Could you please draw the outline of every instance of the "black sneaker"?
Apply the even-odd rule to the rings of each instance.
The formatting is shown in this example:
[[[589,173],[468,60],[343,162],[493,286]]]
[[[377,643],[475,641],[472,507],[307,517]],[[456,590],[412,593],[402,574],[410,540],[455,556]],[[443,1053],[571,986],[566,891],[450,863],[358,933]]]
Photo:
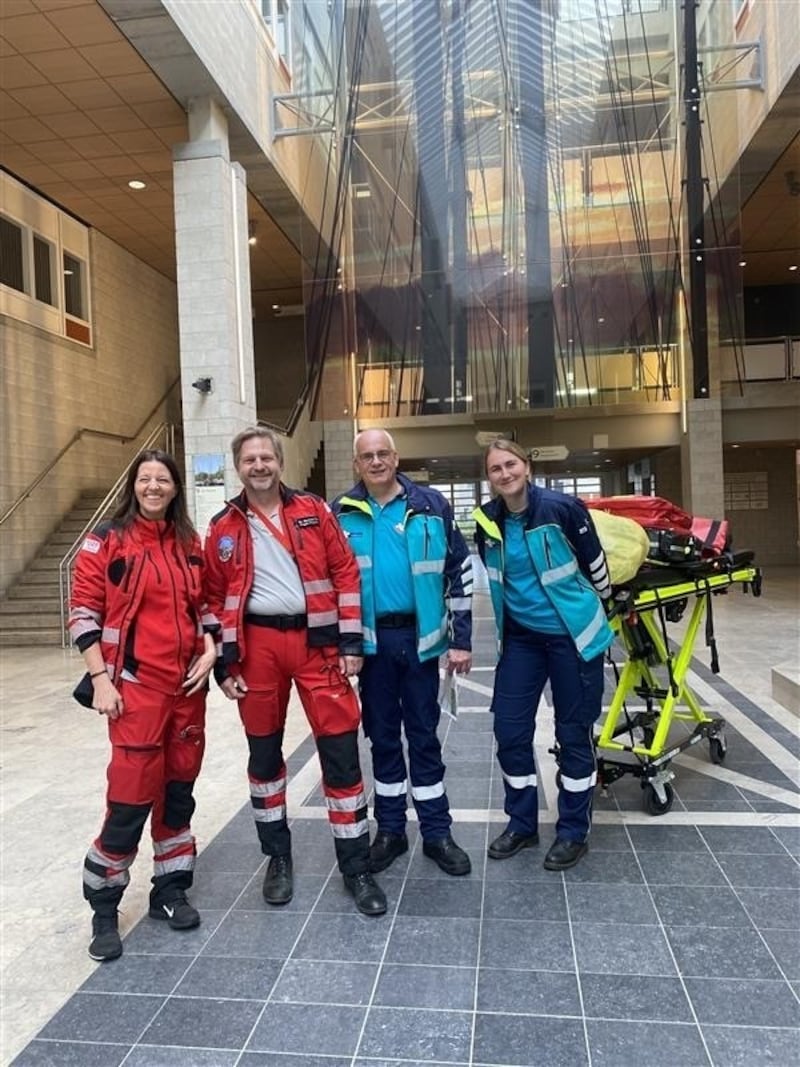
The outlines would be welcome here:
[[[104,962],[121,957],[123,950],[122,942],[118,930],[118,915],[115,910],[112,914],[106,914],[94,913],[92,921],[92,932],[93,936],[88,949],[88,953],[93,960]]]
[[[187,900],[182,893],[165,902],[159,903],[155,900],[151,899],[149,911],[149,916],[154,919],[166,921],[173,930],[187,930],[198,926],[201,920],[199,913]]]

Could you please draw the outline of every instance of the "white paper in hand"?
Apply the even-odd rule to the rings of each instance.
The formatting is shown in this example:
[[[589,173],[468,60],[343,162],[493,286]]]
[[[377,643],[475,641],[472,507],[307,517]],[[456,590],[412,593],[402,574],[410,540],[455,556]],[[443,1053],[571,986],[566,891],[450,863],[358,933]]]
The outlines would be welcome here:
[[[449,716],[452,720],[457,720],[457,690],[456,677],[455,673],[445,672],[440,685],[438,699],[442,712]]]

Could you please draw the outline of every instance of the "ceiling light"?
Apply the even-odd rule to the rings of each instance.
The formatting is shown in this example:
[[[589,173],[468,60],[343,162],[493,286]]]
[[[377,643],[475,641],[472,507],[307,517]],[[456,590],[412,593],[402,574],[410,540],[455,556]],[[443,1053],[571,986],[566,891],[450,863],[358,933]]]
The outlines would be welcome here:
[[[798,265],[794,264],[789,266],[789,271],[797,271],[798,269]]]
[[[278,304],[272,304],[272,310],[275,311],[280,310],[280,305]]]
[[[257,223],[253,220],[249,220],[248,225],[248,242],[250,246],[254,246],[257,242],[257,234],[256,236]]]
[[[740,260],[738,264],[740,268],[741,267],[745,267],[747,264],[747,260]]]
[[[136,179],[128,181],[128,186],[133,190],[142,190],[146,188],[146,182]]]

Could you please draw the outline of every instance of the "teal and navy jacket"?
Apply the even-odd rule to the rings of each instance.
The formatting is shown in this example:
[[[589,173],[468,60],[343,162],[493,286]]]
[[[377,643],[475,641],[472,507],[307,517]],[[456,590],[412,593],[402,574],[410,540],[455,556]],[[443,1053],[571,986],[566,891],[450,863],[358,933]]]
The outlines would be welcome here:
[[[572,639],[581,658],[587,661],[602,653],[612,643],[614,635],[608,623],[603,601],[612,594],[605,556],[588,511],[581,501],[562,493],[530,485],[524,527],[526,544],[532,564],[544,591]],[[476,542],[480,556],[487,569],[499,643],[502,638],[504,611],[503,579],[504,571],[504,529],[508,511],[501,497],[479,506],[473,513],[476,523]]]
[[[437,658],[450,648],[471,651],[472,564],[466,543],[455,523],[450,506],[442,494],[435,490],[417,484],[400,474],[396,474],[405,496],[404,527],[414,594],[417,623],[417,651],[421,661]],[[374,521],[366,487],[360,481],[349,491],[335,499],[332,506],[355,554],[361,572],[362,626],[365,655],[377,653],[377,643],[373,564],[374,552]]]

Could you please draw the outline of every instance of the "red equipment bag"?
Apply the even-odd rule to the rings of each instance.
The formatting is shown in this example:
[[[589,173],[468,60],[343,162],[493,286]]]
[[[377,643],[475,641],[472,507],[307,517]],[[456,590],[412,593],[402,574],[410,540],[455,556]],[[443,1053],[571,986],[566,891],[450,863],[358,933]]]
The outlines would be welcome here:
[[[594,498],[584,501],[587,507],[632,519],[647,529],[675,530],[692,533],[692,517],[680,508],[664,498],[653,496],[620,495],[620,496]]]
[[[728,550],[731,544],[730,526],[727,520],[713,520],[695,516],[692,520],[691,532],[700,545],[702,556],[706,558],[720,555]]]

